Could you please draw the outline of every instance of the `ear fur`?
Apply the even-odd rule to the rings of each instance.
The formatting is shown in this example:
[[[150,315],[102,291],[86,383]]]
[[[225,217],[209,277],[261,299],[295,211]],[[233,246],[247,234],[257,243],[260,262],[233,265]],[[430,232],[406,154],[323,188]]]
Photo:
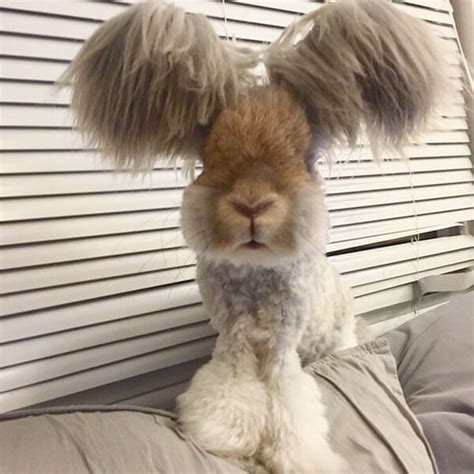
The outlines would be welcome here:
[[[443,63],[440,42],[423,22],[404,13],[383,0],[344,1],[326,6],[304,16],[286,30],[278,40],[271,44],[264,58],[270,81],[289,85],[307,106],[309,119],[318,139],[347,145],[354,147],[363,132],[367,134],[374,157],[378,158],[383,148],[401,153],[404,145],[425,127],[440,98],[449,87],[447,68]],[[304,38],[295,44],[296,39],[302,34]]]
[[[202,130],[227,101],[235,99],[253,79],[250,71],[256,64],[256,55],[249,50],[221,41],[206,18],[201,15],[187,15],[184,10],[161,2],[154,1],[138,4],[108,21],[98,29],[84,45],[61,79],[62,83],[72,83],[72,106],[75,112],[77,125],[84,133],[90,145],[99,147],[103,154],[113,159],[118,168],[150,169],[158,156],[175,161],[178,157],[193,158],[199,153],[202,142]]]

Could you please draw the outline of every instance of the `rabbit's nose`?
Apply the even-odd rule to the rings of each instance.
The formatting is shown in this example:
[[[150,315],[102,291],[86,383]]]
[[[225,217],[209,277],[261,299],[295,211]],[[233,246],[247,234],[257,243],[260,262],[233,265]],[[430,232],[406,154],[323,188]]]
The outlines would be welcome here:
[[[258,203],[252,206],[237,201],[233,201],[232,203],[237,212],[241,214],[250,219],[254,219],[259,216],[265,213],[269,209],[273,202],[269,200],[265,200]]]

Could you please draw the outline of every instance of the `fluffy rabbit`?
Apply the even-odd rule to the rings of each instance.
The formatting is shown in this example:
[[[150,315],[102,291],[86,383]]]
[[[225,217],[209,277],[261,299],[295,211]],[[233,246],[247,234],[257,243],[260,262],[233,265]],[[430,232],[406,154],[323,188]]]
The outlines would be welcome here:
[[[314,165],[319,152],[336,142],[355,147],[362,132],[366,134],[376,157],[383,147],[400,151],[405,142],[425,124],[445,83],[436,42],[423,24],[382,1],[331,4],[301,18],[265,51],[263,58],[268,74],[266,84],[259,84],[251,71],[261,58],[254,52],[220,41],[205,18],[159,2],[139,4],[103,25],[85,44],[63,79],[73,85],[73,101],[78,123],[93,144],[98,146],[122,168],[149,169],[157,158],[202,161],[203,171],[184,193],[182,208],[182,229],[187,242],[197,255],[197,281],[213,326],[219,332],[212,360],[197,372],[187,392],[178,398],[181,425],[204,449],[239,462],[255,463],[274,473],[343,472],[348,468],[327,442],[328,427],[317,384],[301,367],[322,355],[357,344],[350,294],[324,254],[329,224],[322,183]]]
[[[197,373],[189,389],[178,401],[181,423],[206,450],[230,457],[255,457],[274,472],[314,472],[315,467],[325,470],[341,467],[325,438],[327,427],[317,385],[312,377],[302,371],[298,351],[304,361],[310,361],[324,353],[356,344],[350,296],[325,256],[328,222],[322,185],[314,169],[305,159],[311,139],[311,133],[302,107],[291,94],[279,86],[270,86],[250,91],[247,97],[228,107],[216,118],[207,137],[202,156],[204,171],[185,191],[182,206],[182,229],[187,242],[198,256],[197,278],[204,303],[219,334],[212,360]]]

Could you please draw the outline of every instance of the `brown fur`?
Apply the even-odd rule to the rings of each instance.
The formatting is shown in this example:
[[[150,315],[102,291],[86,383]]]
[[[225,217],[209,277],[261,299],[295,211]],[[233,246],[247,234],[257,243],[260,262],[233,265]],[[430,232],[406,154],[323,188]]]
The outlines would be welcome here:
[[[281,173],[283,181],[278,185],[285,186],[287,180],[291,180],[292,175],[305,172],[305,158],[310,142],[310,130],[303,108],[290,93],[281,87],[269,86],[252,89],[247,97],[231,105],[218,116],[213,125],[206,140],[202,157],[205,171],[199,180],[211,179],[217,184],[246,175],[255,176],[262,172],[267,176],[275,170],[290,170],[289,174]],[[228,188],[228,181],[224,187]]]
[[[248,96],[228,106],[216,119],[205,142],[202,159],[204,166],[203,172],[186,192],[182,210],[193,209],[184,219],[192,220],[196,217],[207,230],[207,244],[213,250],[221,252],[236,251],[242,244],[251,240],[249,221],[238,209],[242,205],[250,207],[266,202],[265,211],[254,220],[255,239],[264,242],[274,255],[288,255],[302,249],[302,236],[311,241],[315,238],[308,230],[316,218],[325,222],[326,212],[322,207],[321,189],[313,171],[309,170],[305,160],[310,146],[311,133],[303,107],[289,91],[275,85],[251,89]]]
[[[248,225],[246,218],[235,209],[235,203],[241,203],[250,206],[263,202],[270,202],[270,207],[256,222],[257,229],[264,227],[267,235],[272,235],[272,246],[281,250],[295,247],[294,237],[288,224],[297,204],[294,191],[300,186],[314,186],[313,180],[306,170],[304,158],[310,142],[310,131],[303,109],[288,92],[279,87],[271,86],[253,90],[248,97],[223,111],[218,117],[213,125],[205,143],[203,157],[204,171],[197,180],[198,184],[210,186],[215,190],[215,196],[218,201],[213,225],[216,241],[224,247],[234,240],[236,228]]]

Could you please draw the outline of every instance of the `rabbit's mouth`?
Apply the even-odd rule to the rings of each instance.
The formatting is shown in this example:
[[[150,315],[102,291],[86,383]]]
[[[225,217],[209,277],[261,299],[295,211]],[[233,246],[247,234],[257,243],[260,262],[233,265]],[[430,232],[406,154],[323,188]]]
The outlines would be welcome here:
[[[257,240],[252,239],[252,240],[248,242],[243,244],[244,247],[249,249],[253,249],[257,250],[258,249],[265,248],[266,246],[265,244],[255,241]]]

